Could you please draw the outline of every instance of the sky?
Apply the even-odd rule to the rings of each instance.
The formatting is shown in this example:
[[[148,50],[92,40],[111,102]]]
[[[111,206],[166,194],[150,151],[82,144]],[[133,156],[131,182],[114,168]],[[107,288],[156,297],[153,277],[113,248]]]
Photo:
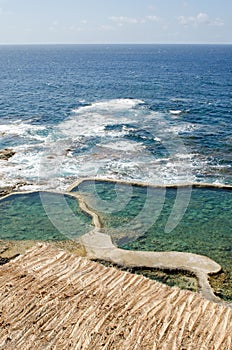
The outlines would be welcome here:
[[[232,0],[109,0],[0,0],[0,44],[34,44],[49,43],[86,44],[95,43],[179,43],[232,43]]]

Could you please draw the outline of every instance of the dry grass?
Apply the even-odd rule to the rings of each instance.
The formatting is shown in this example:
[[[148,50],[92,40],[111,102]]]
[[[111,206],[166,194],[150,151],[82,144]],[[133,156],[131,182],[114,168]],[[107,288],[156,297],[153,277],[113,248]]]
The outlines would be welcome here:
[[[143,349],[182,350],[186,349],[203,350],[232,350],[232,309],[207,301],[197,294],[169,287],[140,276],[120,271],[114,268],[108,268],[82,257],[78,257],[44,244],[36,247],[24,255],[7,264],[0,267],[0,349],[24,350],[49,349],[80,349],[84,350],[113,349]]]

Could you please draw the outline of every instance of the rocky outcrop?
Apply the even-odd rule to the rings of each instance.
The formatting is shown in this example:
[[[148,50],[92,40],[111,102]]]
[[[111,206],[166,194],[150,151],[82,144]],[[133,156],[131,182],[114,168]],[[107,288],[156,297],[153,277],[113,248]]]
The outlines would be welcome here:
[[[13,191],[14,187],[12,186],[6,186],[8,187],[0,188],[0,197],[1,197],[5,196],[9,194]]]
[[[6,196],[7,195],[13,192],[18,191],[21,186],[24,186],[28,184],[25,182],[19,182],[11,186],[0,187],[0,197]]]
[[[16,152],[12,149],[3,149],[5,150],[0,150],[0,160],[7,160],[13,156]]]
[[[150,280],[142,276],[135,275],[93,262],[85,258],[75,256],[45,244],[36,247],[24,255],[0,267],[0,348],[5,350],[76,349],[88,350],[115,349],[166,350],[170,349],[221,350],[230,350],[232,346],[232,309],[206,300],[198,294],[188,291],[183,291],[176,287],[172,288]]]

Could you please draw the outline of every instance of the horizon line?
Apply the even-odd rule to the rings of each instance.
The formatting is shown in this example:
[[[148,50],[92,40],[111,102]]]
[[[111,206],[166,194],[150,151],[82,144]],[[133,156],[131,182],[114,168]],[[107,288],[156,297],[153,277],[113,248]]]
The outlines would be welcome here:
[[[124,42],[108,43],[101,42],[97,43],[73,43],[53,42],[38,42],[32,43],[34,42],[30,42],[28,43],[0,43],[0,46],[26,46],[53,45],[232,45],[232,42],[149,42],[130,42],[122,43]]]

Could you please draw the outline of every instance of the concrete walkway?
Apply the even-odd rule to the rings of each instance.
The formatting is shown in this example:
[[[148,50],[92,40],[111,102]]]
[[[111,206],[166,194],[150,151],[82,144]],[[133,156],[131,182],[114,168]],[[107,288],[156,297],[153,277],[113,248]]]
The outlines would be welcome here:
[[[197,276],[202,295],[209,300],[216,302],[222,302],[220,298],[216,297],[208,281],[208,274],[220,272],[221,266],[209,258],[205,256],[190,253],[176,252],[156,252],[134,251],[125,250],[118,248],[113,244],[110,236],[101,232],[98,228],[84,235],[80,239],[81,243],[84,245],[88,258],[109,261],[116,264],[129,267],[145,267],[161,269],[180,270],[184,270],[192,272]]]

